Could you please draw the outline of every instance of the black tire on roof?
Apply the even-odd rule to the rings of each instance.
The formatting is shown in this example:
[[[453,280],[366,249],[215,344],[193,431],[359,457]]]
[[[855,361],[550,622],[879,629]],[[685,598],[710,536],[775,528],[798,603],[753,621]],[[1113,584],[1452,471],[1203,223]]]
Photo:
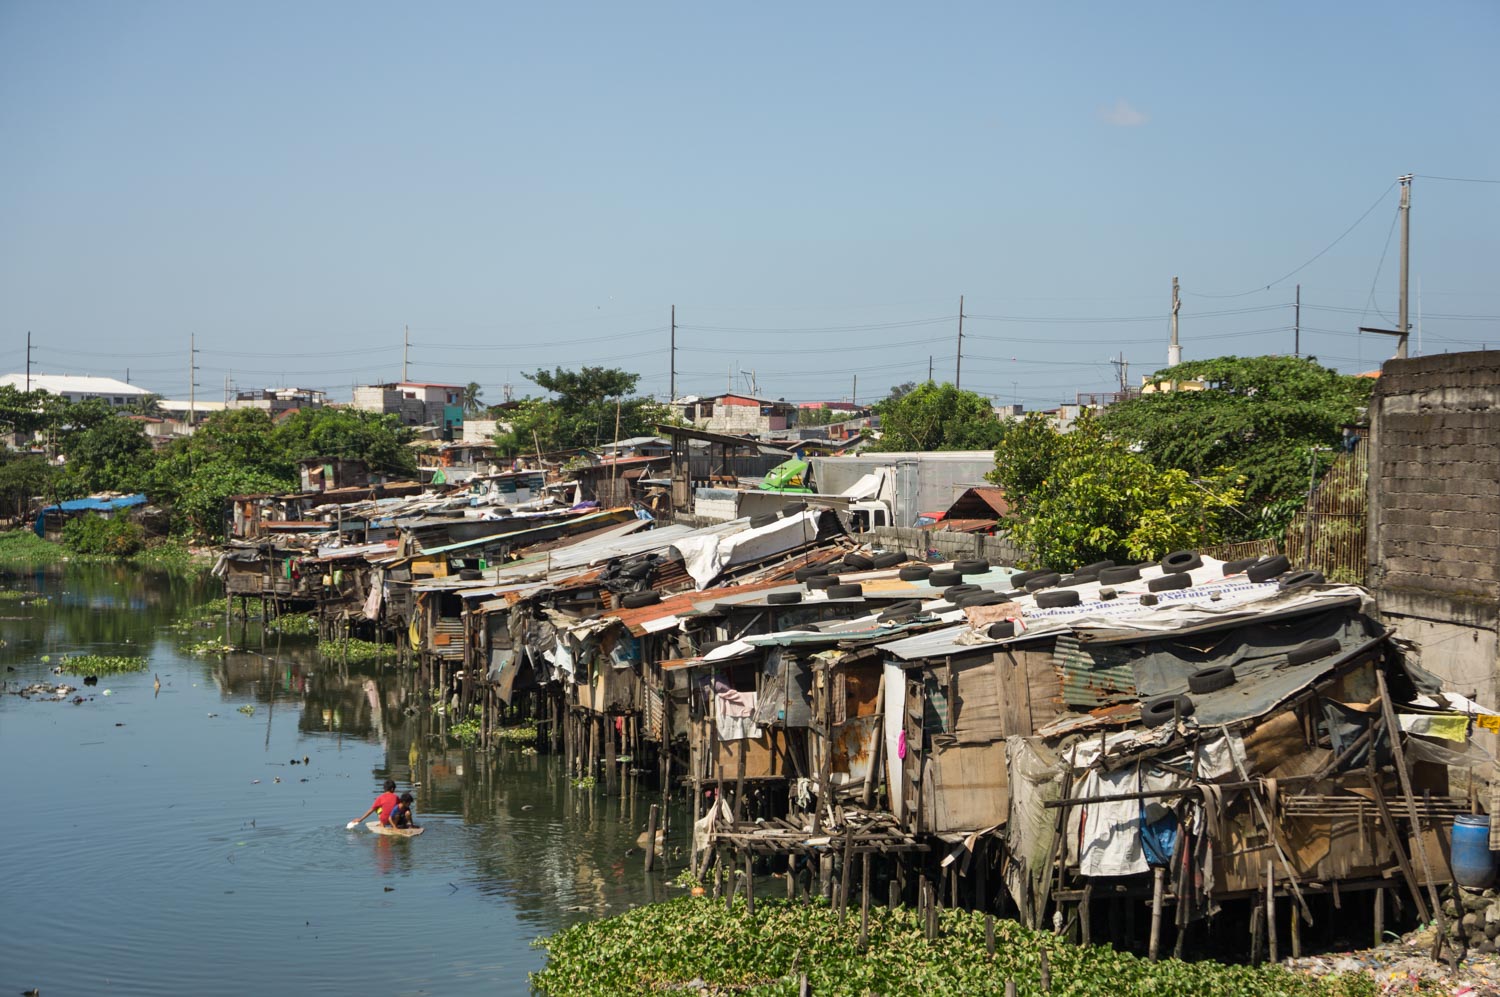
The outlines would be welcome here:
[[[1024,587],[1032,578],[1051,573],[1046,570],[1027,570],[1012,575],[1009,582],[1014,587],[1019,588]]]
[[[1314,640],[1295,647],[1287,653],[1287,660],[1289,665],[1296,665],[1327,657],[1340,652],[1343,645],[1336,639],[1331,637]]]
[[[1263,559],[1246,569],[1246,575],[1251,582],[1261,582],[1268,581],[1286,572],[1290,567],[1290,563],[1286,555],[1276,555]]]
[[[1249,567],[1257,563],[1260,559],[1256,557],[1250,557],[1226,562],[1224,566],[1223,571],[1226,576],[1245,572]]]
[[[480,580],[483,576],[483,572],[478,569],[472,569],[467,568],[459,570],[458,574],[460,580]]]
[[[945,599],[956,602],[957,597],[970,593],[980,591],[980,586],[971,584],[959,584],[945,588],[942,594]]]
[[[1081,598],[1076,589],[1058,589],[1040,592],[1036,595],[1036,603],[1039,608],[1059,608],[1075,606],[1081,604]]]
[[[824,574],[811,577],[805,580],[806,586],[811,590],[824,589],[828,589],[839,584],[838,576],[828,574]]]
[[[874,566],[874,562],[872,558],[866,555],[855,552],[850,552],[844,556],[843,562],[846,567],[856,570],[871,570]]]
[[[965,608],[977,606],[1000,605],[1008,601],[1003,593],[991,591],[980,591],[962,595],[955,602],[961,608]]]
[[[1236,677],[1233,667],[1228,665],[1218,665],[1200,669],[1189,675],[1188,682],[1190,691],[1197,694],[1214,692],[1234,684]]]
[[[1192,700],[1185,695],[1154,697],[1143,703],[1141,709],[1143,723],[1149,727],[1156,727],[1171,721],[1175,715],[1185,718],[1193,713],[1194,707]]]
[[[862,585],[856,584],[836,584],[826,590],[828,598],[833,599],[862,597],[863,593]]]
[[[1057,587],[1062,588],[1074,587],[1090,583],[1098,580],[1096,575],[1081,573],[1074,573],[1061,578],[1057,584]]]
[[[647,590],[627,593],[621,597],[620,603],[623,608],[639,608],[659,603],[661,599],[660,593],[655,590]]]
[[[913,564],[902,567],[898,573],[899,579],[907,581],[919,581],[928,579],[932,572],[931,566],[920,564]]]
[[[1183,589],[1191,586],[1192,580],[1185,572],[1164,574],[1149,581],[1147,587],[1150,592]]]
[[[939,569],[930,571],[927,581],[930,586],[937,588],[946,588],[961,583],[962,577],[958,572],[947,569]]]
[[[878,622],[900,618],[907,618],[920,612],[922,607],[920,600],[906,600],[891,605],[884,609],[877,618]]]
[[[1171,573],[1185,572],[1202,567],[1202,560],[1197,551],[1189,550],[1183,550],[1170,553],[1161,559],[1160,563],[1164,572]]]
[[[810,566],[799,568],[794,571],[794,577],[796,581],[805,582],[814,577],[825,576],[829,573],[829,565],[822,565]]]
[[[991,569],[988,561],[981,559],[969,559],[955,562],[954,569],[963,575],[986,573]]]
[[[886,569],[903,564],[907,559],[904,554],[897,552],[885,552],[874,555],[872,559],[874,569]]]
[[[1098,578],[1101,584],[1110,585],[1115,585],[1138,580],[1140,576],[1140,567],[1133,565],[1126,565],[1107,568],[1100,571]]]
[[[774,605],[786,605],[800,603],[802,600],[802,593],[798,592],[772,592],[767,597],[767,603]]]
[[[1026,582],[1025,587],[1030,592],[1036,592],[1040,590],[1054,586],[1060,581],[1062,576],[1055,572],[1049,572],[1032,578]]]
[[[1006,620],[992,624],[987,631],[987,636],[993,639],[1004,639],[1013,636],[1015,632],[1015,625],[1013,621]]]
[[[1299,570],[1283,576],[1279,581],[1279,586],[1282,591],[1315,585],[1324,584],[1326,580],[1323,574],[1315,570]]]
[[[1116,562],[1110,559],[1106,559],[1075,569],[1075,573],[1092,573],[1097,574],[1108,568],[1112,568],[1116,566]]]

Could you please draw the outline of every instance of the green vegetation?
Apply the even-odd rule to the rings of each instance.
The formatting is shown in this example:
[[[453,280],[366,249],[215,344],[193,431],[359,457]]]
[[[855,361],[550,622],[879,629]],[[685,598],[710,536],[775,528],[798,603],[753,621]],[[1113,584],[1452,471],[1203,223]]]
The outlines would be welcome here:
[[[810,905],[757,899],[752,917],[741,899],[727,912],[724,903],[704,897],[648,905],[609,919],[583,923],[535,943],[548,951],[547,967],[529,977],[534,990],[549,997],[595,997],[690,989],[703,994],[795,995],[804,972],[814,994],[920,995],[926,997],[999,993],[1007,979],[1015,980],[1022,995],[1040,993],[1041,951],[1048,951],[1053,992],[1067,994],[1191,994],[1200,997],[1371,997],[1379,991],[1372,979],[1358,974],[1308,978],[1279,967],[1229,966],[1212,962],[1150,961],[1105,947],[1077,947],[1049,933],[1034,932],[1013,921],[995,921],[995,956],[987,955],[984,916],[970,911],[942,910],[938,915],[940,937],[926,941],[913,908],[870,908],[869,956],[859,949],[860,917],[854,913],[842,925],[836,912],[823,902]]]
[[[184,649],[187,653],[197,656],[222,656],[232,652],[235,648],[222,638],[216,636],[187,644]]]
[[[81,654],[61,658],[61,667],[66,673],[80,675],[106,675],[132,673],[146,670],[147,664],[145,657],[90,654]]]
[[[988,479],[1004,488],[1012,509],[1007,519],[1013,541],[1033,553],[1036,563],[1062,569],[1107,558],[1126,562],[1158,558],[1175,549],[1208,546],[1232,537],[1242,497],[1235,475],[1226,471],[1192,477],[1182,469],[1160,469],[1105,431],[1102,423],[1085,413],[1068,434],[1057,431],[1044,416],[1034,413],[1008,430],[996,451],[996,467]]]
[[[534,398],[523,400],[515,411],[506,414],[512,430],[495,435],[495,444],[505,456],[534,453],[538,448],[546,452],[594,446],[614,440],[652,434],[655,424],[667,420],[668,410],[646,398],[633,396],[640,376],[616,368],[584,367],[576,373],[559,367],[550,372],[542,370],[523,375],[557,397],[553,399]]]
[[[123,558],[135,555],[143,549],[145,542],[144,531],[140,524],[122,515],[107,518],[90,513],[69,519],[64,525],[61,536],[63,545],[74,554]]]
[[[43,540],[27,529],[20,529],[0,534],[0,565],[29,567],[41,564],[54,563],[61,560],[66,556],[66,552],[61,546]]]
[[[395,660],[397,652],[394,644],[380,644],[355,638],[338,638],[331,640],[320,640],[317,645],[318,654],[329,661],[346,661],[352,664],[362,664]]]
[[[1301,508],[1313,467],[1319,476],[1328,469],[1342,442],[1344,425],[1358,421],[1371,396],[1373,379],[1341,375],[1310,358],[1233,356],[1186,363],[1156,372],[1153,381],[1199,380],[1207,383],[1206,391],[1161,391],[1111,406],[1100,419],[1109,436],[1140,447],[1138,451],[1158,469],[1180,469],[1197,479],[1225,468],[1242,478],[1254,532],[1261,536],[1279,536],[1292,512]]]
[[[270,621],[266,628],[268,632],[289,636],[315,636],[318,632],[318,621],[316,616],[311,612],[298,614],[289,614],[278,617]]]
[[[523,725],[519,726],[502,727],[492,732],[492,736],[498,741],[506,743],[528,745],[535,743],[538,735],[538,728],[534,725]]]
[[[32,591],[12,590],[0,590],[0,602],[27,602],[42,605],[46,604],[51,600],[47,595]]]
[[[980,395],[959,389],[950,383],[927,382],[898,394],[894,388],[891,396],[875,405],[883,436],[870,449],[880,451],[981,450],[994,448],[1004,434],[1007,426],[996,418],[989,402]]]
[[[461,721],[454,722],[449,728],[449,734],[464,747],[473,747],[478,741],[482,732],[482,720],[480,711],[477,706],[471,706],[469,717]]]

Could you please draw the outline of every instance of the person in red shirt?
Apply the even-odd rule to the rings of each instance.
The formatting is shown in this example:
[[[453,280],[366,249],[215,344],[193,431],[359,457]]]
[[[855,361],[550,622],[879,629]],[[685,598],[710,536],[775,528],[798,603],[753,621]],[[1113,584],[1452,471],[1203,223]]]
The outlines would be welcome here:
[[[395,792],[396,784],[393,780],[387,779],[384,783],[384,792],[377,796],[369,809],[359,818],[350,825],[357,824],[373,813],[379,812],[379,821],[382,826],[390,826],[392,813],[400,802]]]

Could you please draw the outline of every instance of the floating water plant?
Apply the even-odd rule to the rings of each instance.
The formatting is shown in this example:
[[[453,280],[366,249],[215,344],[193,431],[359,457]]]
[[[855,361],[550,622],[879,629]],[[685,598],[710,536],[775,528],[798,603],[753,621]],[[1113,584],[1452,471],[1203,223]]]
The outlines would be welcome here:
[[[1379,991],[1371,978],[1353,974],[1310,978],[1277,966],[1250,966],[1165,959],[1157,963],[1103,946],[1076,946],[1051,933],[1031,931],[1015,921],[995,920],[993,956],[987,951],[985,915],[970,911],[945,910],[938,912],[939,937],[926,941],[916,910],[872,905],[869,912],[869,955],[859,948],[860,916],[856,910],[844,919],[826,902],[803,904],[757,897],[753,917],[740,897],[727,912],[723,901],[703,897],[647,905],[612,918],[582,923],[534,943],[548,952],[547,967],[529,977],[534,990],[550,997],[690,990],[724,994],[795,995],[804,972],[814,994],[921,994],[925,997],[999,993],[1005,980],[1016,980],[1020,994],[1041,993],[1041,951],[1047,950],[1053,990],[1073,994],[1189,994],[1242,997],[1277,994],[1298,997],[1371,997]]]
[[[61,669],[69,674],[86,675],[102,675],[123,674],[143,671],[148,667],[145,657],[90,654],[81,654],[61,658]],[[43,656],[41,660],[44,664],[50,662],[50,656]]]
[[[190,643],[185,648],[189,654],[204,656],[213,655],[225,655],[234,650],[233,646],[217,636],[204,640]]]
[[[351,663],[365,663],[394,660],[397,654],[395,644],[379,644],[354,638],[341,638],[333,640],[323,640],[318,642],[317,649],[320,656],[332,661],[347,661]]]
[[[255,705],[247,704],[239,707],[236,711],[249,716],[253,716],[256,710]]]
[[[524,725],[499,728],[493,732],[493,737],[499,741],[509,743],[527,745],[534,744],[537,738],[537,728],[533,725]]]

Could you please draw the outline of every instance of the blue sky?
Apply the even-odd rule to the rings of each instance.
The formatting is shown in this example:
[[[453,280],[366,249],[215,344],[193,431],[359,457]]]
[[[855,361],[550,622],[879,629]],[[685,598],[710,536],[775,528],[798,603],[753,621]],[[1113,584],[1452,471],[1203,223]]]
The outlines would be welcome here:
[[[1414,172],[1412,291],[1420,285],[1424,353],[1500,345],[1500,185],[1427,178],[1499,179],[1500,7],[1490,2],[1323,4],[701,4],[5,3],[0,11],[0,368],[21,370],[29,329],[38,371],[121,375],[170,397],[186,397],[189,335],[197,335],[200,397],[220,397],[224,386],[304,385],[346,397],[351,384],[399,378],[403,327],[411,326],[411,379],[483,384],[487,400],[535,391],[523,371],[592,363],[640,372],[643,393],[667,393],[669,306],[678,306],[678,394],[756,383],[762,395],[803,399],[882,396],[893,382],[953,376],[959,295],[965,295],[964,387],[1039,407],[1113,386],[1122,353],[1132,381],[1164,364],[1171,276],[1182,278],[1184,357],[1292,352],[1292,286],[1302,282],[1303,349],[1348,372],[1376,367],[1392,346],[1354,330],[1395,323],[1397,175]],[[1369,209],[1364,221],[1317,261],[1268,290],[1260,290],[1324,249]]]

